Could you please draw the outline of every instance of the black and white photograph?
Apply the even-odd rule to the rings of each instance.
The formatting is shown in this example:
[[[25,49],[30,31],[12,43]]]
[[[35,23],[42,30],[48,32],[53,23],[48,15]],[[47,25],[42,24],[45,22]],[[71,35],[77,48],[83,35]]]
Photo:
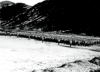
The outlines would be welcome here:
[[[99,0],[0,0],[0,72],[100,72],[100,4]]]

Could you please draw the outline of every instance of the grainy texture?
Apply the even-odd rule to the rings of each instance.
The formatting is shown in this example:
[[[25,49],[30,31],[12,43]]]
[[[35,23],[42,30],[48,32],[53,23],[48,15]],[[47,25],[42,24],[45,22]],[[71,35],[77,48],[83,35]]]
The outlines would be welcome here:
[[[0,71],[5,72],[30,72],[34,70],[36,70],[43,69],[43,70],[47,68],[57,67],[62,66],[60,65],[66,64],[70,62],[73,62],[77,60],[90,60],[95,57],[100,55],[100,52],[92,51],[88,50],[89,47],[82,47],[86,49],[78,49],[73,47],[73,48],[59,46],[58,44],[54,43],[50,43],[46,42],[42,43],[42,41],[37,41],[32,39],[28,40],[27,38],[18,38],[15,36],[10,37],[6,36],[0,36],[0,43],[1,41],[0,46]],[[77,68],[77,63],[73,63],[75,64],[75,67],[77,70],[76,66]],[[82,63],[80,62],[82,64],[78,66],[82,67],[81,65],[83,65],[83,61]],[[58,70],[60,68],[57,68],[57,69]],[[93,48],[95,48],[94,46]]]

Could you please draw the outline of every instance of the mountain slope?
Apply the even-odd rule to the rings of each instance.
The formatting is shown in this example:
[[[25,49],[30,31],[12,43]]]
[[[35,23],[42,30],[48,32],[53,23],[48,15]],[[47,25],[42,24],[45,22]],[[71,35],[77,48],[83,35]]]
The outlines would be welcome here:
[[[23,3],[15,3],[17,4],[14,3],[13,5],[9,4],[13,2],[8,2],[4,1],[0,3],[2,6],[2,8],[0,10],[0,19],[1,27],[3,23],[8,23],[8,22],[19,14],[24,12],[30,8],[32,6],[29,6]],[[5,5],[5,3],[6,3],[6,4]],[[7,5],[9,6],[6,6]]]
[[[60,9],[61,11],[61,7],[59,8],[58,9],[59,5],[55,6],[55,3],[51,1],[44,1],[42,2],[37,4],[26,11],[18,15],[14,18],[13,18],[9,21],[7,23],[1,24],[5,26],[3,27],[10,28],[16,28],[16,26],[18,26],[22,29],[26,28],[27,26],[29,30],[30,29],[33,29],[35,26],[35,28],[44,27],[48,29],[52,28],[54,25],[53,23],[56,23],[58,21],[54,19],[57,19],[58,15],[61,16]]]
[[[99,35],[100,30],[99,28],[100,20],[99,22],[100,18],[100,5],[98,1],[86,0],[88,1],[80,0],[63,0],[59,1],[55,0],[56,1],[52,0],[46,0],[33,6],[28,8],[28,9],[23,10],[23,7],[21,10],[23,11],[20,11],[15,15],[7,20],[5,21],[7,22],[2,23],[2,27],[4,27],[4,29],[14,29],[19,28],[19,30],[33,30],[35,28],[40,28],[44,30],[45,30],[45,29],[50,31],[51,30],[72,30],[73,33],[85,33],[89,35]]]

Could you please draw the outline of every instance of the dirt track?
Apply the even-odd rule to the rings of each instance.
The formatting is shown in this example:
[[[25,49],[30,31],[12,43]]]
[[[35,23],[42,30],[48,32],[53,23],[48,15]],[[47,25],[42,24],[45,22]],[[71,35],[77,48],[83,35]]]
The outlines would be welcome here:
[[[78,48],[73,48],[75,47],[70,48],[65,46],[66,47],[56,44],[57,43],[52,43],[46,42],[48,43],[42,43],[42,41],[37,41],[33,39],[29,40],[26,38],[19,38],[12,36],[13,37],[5,36],[0,36],[0,72],[31,72],[35,69],[42,69],[46,68],[55,67],[59,66],[65,63],[72,62],[76,60],[89,60],[96,56],[100,56],[100,52],[88,50],[88,48],[91,48],[89,47],[82,47],[82,49]]]

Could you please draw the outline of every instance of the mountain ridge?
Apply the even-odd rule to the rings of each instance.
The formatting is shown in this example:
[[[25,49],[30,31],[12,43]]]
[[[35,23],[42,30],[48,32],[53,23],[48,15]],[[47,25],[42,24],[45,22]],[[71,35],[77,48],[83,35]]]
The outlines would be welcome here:
[[[4,7],[10,6],[16,3],[9,1],[1,1],[0,4],[0,10],[3,6]]]

